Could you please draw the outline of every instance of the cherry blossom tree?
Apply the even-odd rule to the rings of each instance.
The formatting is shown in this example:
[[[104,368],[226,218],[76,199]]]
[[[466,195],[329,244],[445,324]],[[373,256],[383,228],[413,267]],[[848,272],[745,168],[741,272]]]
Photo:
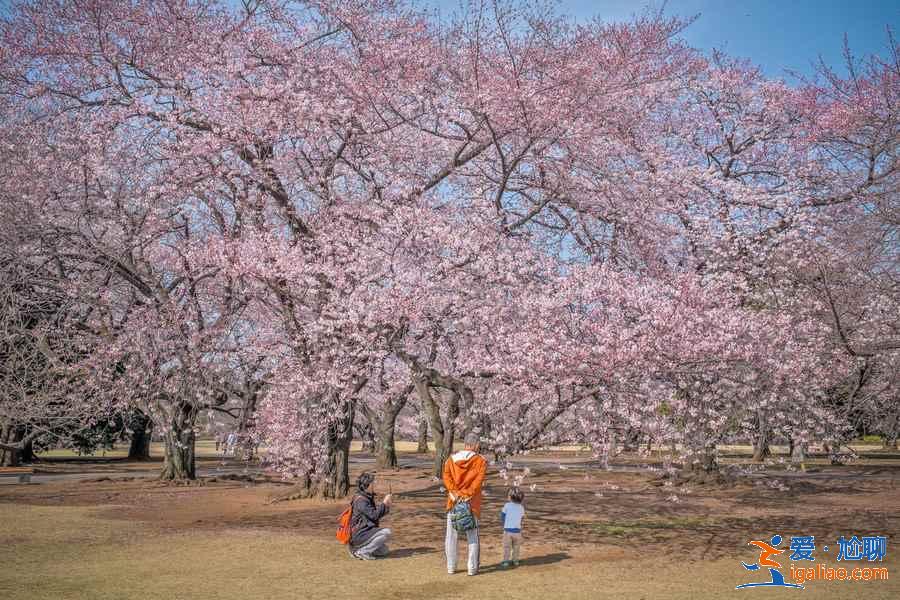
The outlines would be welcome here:
[[[349,488],[349,451],[355,425],[366,424],[375,434],[379,467],[396,466],[395,423],[411,401],[422,408],[434,441],[436,475],[460,433],[478,431],[499,457],[562,441],[588,442],[605,461],[617,448],[616,432],[681,446],[686,470],[715,471],[717,443],[754,435],[760,458],[770,437],[841,440],[859,409],[879,428],[895,431],[896,287],[897,62],[870,61],[865,73],[794,87],[764,77],[751,65],[716,54],[707,59],[677,39],[685,24],[653,13],[626,24],[574,23],[543,7],[500,2],[467,4],[460,17],[442,22],[399,2],[243,2],[237,7],[210,1],[53,1],[17,5],[0,29],[0,152],[9,168],[0,176],[6,231],[15,223],[15,210],[30,217],[18,231],[28,265],[41,265],[74,320],[66,330],[75,358],[61,362],[82,391],[66,391],[69,407],[139,409],[167,441],[164,479],[194,478],[194,432],[202,410],[240,415],[242,432],[268,444],[267,461],[317,495],[342,496]],[[28,294],[10,287],[11,324]]]

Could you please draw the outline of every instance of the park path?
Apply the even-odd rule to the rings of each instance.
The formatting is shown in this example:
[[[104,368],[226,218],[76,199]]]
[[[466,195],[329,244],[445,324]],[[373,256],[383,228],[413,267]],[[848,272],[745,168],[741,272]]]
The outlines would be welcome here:
[[[753,478],[816,479],[854,479],[864,476],[892,479],[900,479],[900,469],[870,466],[845,470],[839,468],[822,468],[808,471],[758,470],[746,476]],[[160,472],[156,463],[146,468],[121,470],[97,469],[85,462],[85,471],[55,473],[39,472],[32,475],[31,484],[37,484],[70,481],[82,481],[101,478],[117,479],[153,477]],[[603,468],[599,461],[586,457],[536,457],[520,456],[503,461],[518,469],[527,468],[545,470],[599,471]],[[257,464],[251,465],[229,461],[214,463],[203,461],[197,464],[198,477],[218,477],[232,475],[263,476],[266,470]],[[610,464],[609,472],[645,473],[659,470],[659,466],[642,463]],[[399,468],[430,468],[432,461],[428,456],[406,456],[399,459]],[[351,455],[350,464],[364,465],[376,463],[373,457]],[[19,485],[15,477],[0,478],[0,485]]]
[[[81,481],[102,478],[114,479],[151,477],[158,474],[160,468],[155,464],[141,469],[113,470],[92,468],[91,463],[84,463],[85,471],[57,473],[40,472],[40,463],[36,467],[38,472],[31,477],[31,484],[71,481]],[[599,462],[588,459],[571,457],[547,459],[530,459],[521,457],[508,460],[516,468],[528,467],[545,469],[557,468],[561,463],[565,468],[575,470],[600,469]],[[227,461],[215,464],[198,462],[197,473],[199,477],[212,477],[232,475],[262,476],[266,470],[258,465],[249,465]],[[398,460],[400,468],[429,468],[432,464],[432,459],[425,457],[403,457]],[[641,472],[647,470],[647,465],[614,465],[612,471]],[[351,456],[350,464],[367,465],[376,463],[374,458],[363,456]],[[0,485],[18,485],[17,478],[0,478]],[[116,463],[103,463],[107,465]]]

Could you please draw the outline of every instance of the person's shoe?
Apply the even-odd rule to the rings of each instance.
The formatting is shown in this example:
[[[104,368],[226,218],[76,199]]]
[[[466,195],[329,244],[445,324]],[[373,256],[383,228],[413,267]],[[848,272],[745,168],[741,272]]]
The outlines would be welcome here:
[[[502,561],[500,564],[500,568],[501,568],[505,569],[510,567],[511,565],[510,561]]]
[[[478,574],[478,572],[477,571],[471,572],[473,571],[470,571],[466,574],[469,576],[474,576]]]
[[[518,567],[520,563],[520,561],[516,560],[514,561],[513,562],[513,566]]]
[[[370,554],[357,554],[356,557],[362,560],[377,560],[377,557],[374,556]]]
[[[448,569],[447,573],[451,575],[455,574],[456,572],[457,571],[453,570]]]

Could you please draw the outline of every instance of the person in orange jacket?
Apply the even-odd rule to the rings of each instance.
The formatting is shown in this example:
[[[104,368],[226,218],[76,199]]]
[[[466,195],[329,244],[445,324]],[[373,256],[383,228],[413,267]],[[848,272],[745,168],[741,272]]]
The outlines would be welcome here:
[[[482,497],[482,487],[486,474],[487,460],[478,453],[481,445],[477,435],[469,434],[465,439],[464,450],[455,453],[445,461],[443,469],[443,482],[448,494],[446,505],[447,519],[445,546],[448,573],[455,574],[458,551],[458,533],[452,525],[450,511],[458,500],[468,500],[471,510],[477,521],[480,517]],[[479,530],[478,525],[466,532],[468,548],[468,575],[477,575],[480,557]]]

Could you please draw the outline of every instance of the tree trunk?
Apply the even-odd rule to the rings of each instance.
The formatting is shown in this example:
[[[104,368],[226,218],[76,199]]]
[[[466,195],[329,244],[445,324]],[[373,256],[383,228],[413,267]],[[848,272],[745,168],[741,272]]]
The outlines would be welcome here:
[[[24,444],[20,456],[20,463],[25,463],[29,464],[36,461],[36,456],[34,452],[34,444],[33,439],[28,439]]]
[[[719,471],[717,456],[717,444],[721,437],[721,432],[716,428],[711,426],[711,422],[698,415],[691,415],[690,410],[693,399],[690,393],[683,389],[676,392],[682,395],[686,409],[682,442],[682,450],[684,458],[682,470],[689,476],[697,476],[702,480],[712,479],[712,475],[718,475]]]
[[[616,456],[617,442],[616,430],[612,427],[606,427],[605,435],[605,439],[602,444],[599,458],[601,468],[604,470],[610,470],[610,461]]]
[[[716,445],[706,446],[701,463],[701,468],[708,473],[718,472],[718,467]]]
[[[435,448],[432,472],[435,477],[441,478],[443,473],[443,465],[452,452],[447,451],[448,444],[452,449],[453,439],[453,434],[452,430],[448,432],[444,430],[443,426],[437,426],[440,420],[439,414],[436,419],[432,420],[432,436]]]
[[[350,444],[352,436],[348,436],[347,440],[337,443],[329,449],[328,459],[321,479],[313,485],[311,495],[326,498],[341,498],[348,494],[350,487],[349,466]]]
[[[0,448],[0,466],[7,467],[16,467],[20,465],[21,459],[21,448],[18,447],[18,443],[21,438],[18,437],[18,428],[12,425],[4,424],[0,429],[0,443],[8,444],[9,446],[4,448]]]
[[[2,461],[0,461],[0,466],[7,467],[16,467],[20,466],[20,451],[16,449],[3,449],[2,452]]]
[[[243,401],[240,415],[238,419],[238,427],[237,432],[238,440],[237,444],[240,449],[242,460],[247,461],[253,460],[256,455],[257,443],[252,434],[252,429],[255,423],[255,419],[256,407],[258,399],[258,387],[255,383],[251,383],[244,386],[241,396]]]
[[[375,431],[371,423],[367,420],[366,422],[357,426],[361,440],[361,451],[368,453],[375,453],[376,449]]]
[[[416,391],[429,418],[435,450],[433,468],[432,472],[435,477],[441,478],[443,473],[443,465],[452,453],[454,438],[454,421],[457,415],[458,407],[458,396],[454,393],[448,407],[448,413],[446,423],[441,415],[439,406],[432,396],[428,382],[423,376],[414,376],[414,384]]]
[[[640,443],[641,432],[639,429],[627,426],[623,441],[623,451],[637,451]]]
[[[188,404],[181,404],[174,409],[175,414],[169,426],[165,431],[163,437],[165,453],[163,468],[160,474],[160,479],[167,480],[196,480],[195,449],[195,437],[194,426],[196,418],[196,409]]]
[[[823,449],[828,455],[830,464],[836,466],[842,464],[840,458],[840,446],[839,442],[835,441],[825,441],[823,444]]]
[[[0,466],[5,467],[18,467],[20,464],[20,450],[13,448],[0,449]]]
[[[686,453],[682,471],[688,475],[700,475],[704,478],[719,472],[716,442],[706,431],[699,429],[693,436],[689,434],[685,436],[685,445],[682,451]]]
[[[600,463],[600,467],[604,470],[609,470],[610,466],[610,459],[615,449],[615,432],[608,417],[608,409],[607,402],[609,400],[597,393],[592,394],[598,417],[595,422],[594,430],[592,433],[592,441]]]
[[[165,480],[191,480],[196,479],[195,450],[195,436],[192,426],[186,429],[178,430],[173,429],[165,433],[163,437],[165,451],[164,464],[159,478]]]
[[[898,434],[900,434],[900,427],[898,427],[898,420],[900,420],[900,415],[898,412],[894,412],[884,428],[885,432],[883,442],[885,449],[894,450],[898,450]]]
[[[149,417],[142,412],[136,411],[131,420],[130,427],[132,431],[128,456],[129,460],[143,461],[151,459],[150,452],[150,447],[152,432],[152,422]]]
[[[395,445],[395,420],[396,416],[386,415],[385,420],[381,425],[378,437],[376,464],[376,468],[383,469],[397,469],[398,463]]]
[[[753,462],[763,462],[765,458],[771,455],[768,441],[769,441],[768,423],[762,411],[758,411],[757,416],[758,426],[756,439],[754,443],[754,452],[752,458]]]
[[[376,412],[368,412],[369,421],[377,426],[378,439],[377,444],[376,467],[386,469],[398,469],[398,462],[395,444],[395,436],[396,420],[402,410],[405,406],[409,395],[413,390],[413,386],[408,386],[403,391],[387,399],[380,413]]]
[[[445,429],[439,441],[435,435],[435,445],[436,449],[433,470],[434,477],[442,478],[444,465],[453,453],[453,447],[455,439],[455,428],[451,425]]]
[[[791,440],[791,464],[800,466],[801,469],[805,471],[805,451],[804,444],[802,443]]]
[[[440,479],[442,475],[444,463],[452,453],[455,435],[456,421],[460,414],[460,407],[464,408],[462,430],[469,432],[473,430],[473,414],[474,394],[464,381],[453,377],[444,375],[432,368],[425,368],[413,357],[399,351],[398,353],[410,368],[413,386],[428,416],[435,446],[435,456],[433,474]],[[447,415],[441,415],[440,406],[431,395],[430,387],[446,389],[450,394],[447,404]]]
[[[418,420],[418,438],[417,453],[428,453],[428,424],[427,415],[420,413]]]
[[[313,494],[324,498],[340,498],[347,495],[350,488],[349,467],[350,449],[353,436],[353,424],[355,413],[355,401],[350,401],[344,404],[344,417],[328,426],[327,441],[329,451],[324,472],[315,487]]]
[[[705,446],[699,456],[699,460],[686,461],[683,468],[684,472],[695,474],[710,474],[718,472],[718,465],[715,445],[710,446]]]

